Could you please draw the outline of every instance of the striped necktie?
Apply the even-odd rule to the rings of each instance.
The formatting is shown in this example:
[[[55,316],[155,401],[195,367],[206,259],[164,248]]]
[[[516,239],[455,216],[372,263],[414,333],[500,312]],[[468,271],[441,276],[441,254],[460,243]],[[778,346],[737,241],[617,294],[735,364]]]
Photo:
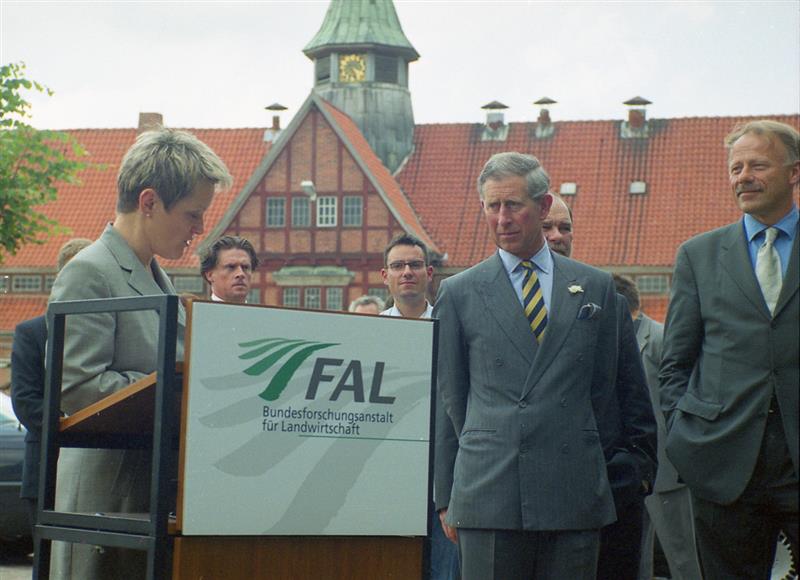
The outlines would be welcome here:
[[[530,261],[525,260],[519,264],[525,271],[522,292],[524,310],[529,322],[531,328],[538,342],[541,343],[544,337],[547,323],[547,313],[539,280],[533,265]]]

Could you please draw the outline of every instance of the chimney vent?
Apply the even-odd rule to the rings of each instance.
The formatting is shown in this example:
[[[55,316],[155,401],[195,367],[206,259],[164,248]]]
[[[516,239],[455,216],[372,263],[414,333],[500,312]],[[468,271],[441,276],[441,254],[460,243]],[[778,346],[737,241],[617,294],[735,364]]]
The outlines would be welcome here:
[[[646,118],[646,107],[652,102],[640,96],[637,96],[622,103],[629,107],[628,118],[627,122],[622,124],[621,131],[623,138],[639,138],[648,136],[648,126]]]
[[[163,117],[161,113],[147,112],[140,112],[138,122],[137,135],[148,131],[161,128],[163,125]]]
[[[548,97],[544,97],[532,103],[540,108],[539,114],[534,132],[535,136],[541,139],[551,137],[554,132],[554,126],[552,125],[549,110],[550,106],[557,103],[556,101]]]
[[[509,107],[495,100],[480,107],[487,112],[486,122],[481,139],[484,141],[490,140],[501,141],[505,141],[508,131],[508,126],[505,124],[503,111]]]
[[[288,108],[277,102],[265,107],[265,110],[272,111],[276,113],[272,118],[272,124],[271,128],[266,129],[264,135],[264,142],[273,142],[281,131],[280,120],[280,113]]]

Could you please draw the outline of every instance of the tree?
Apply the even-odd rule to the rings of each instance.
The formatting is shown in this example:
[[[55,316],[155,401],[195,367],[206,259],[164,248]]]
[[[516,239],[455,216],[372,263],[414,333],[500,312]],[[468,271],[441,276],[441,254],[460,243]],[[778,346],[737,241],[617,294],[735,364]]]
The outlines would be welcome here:
[[[21,94],[23,90],[32,90],[49,95],[53,94],[50,89],[25,77],[25,63],[12,63],[0,67],[0,264],[4,263],[4,255],[14,255],[22,245],[29,243],[43,243],[48,236],[67,231],[39,210],[40,206],[56,199],[57,183],[77,183],[77,175],[86,165],[78,160],[87,153],[74,138],[66,133],[55,131],[37,130],[25,122],[30,116],[30,105]]]

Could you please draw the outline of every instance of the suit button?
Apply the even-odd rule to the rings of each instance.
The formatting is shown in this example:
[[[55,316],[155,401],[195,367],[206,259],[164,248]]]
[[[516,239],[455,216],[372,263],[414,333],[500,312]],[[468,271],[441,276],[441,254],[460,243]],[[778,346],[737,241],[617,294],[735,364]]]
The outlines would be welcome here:
[[[500,367],[501,367],[505,364],[504,363],[503,359],[498,357],[499,358],[496,358],[494,362],[495,366]]]
[[[565,407],[567,406],[567,402],[566,398],[562,398],[560,401],[560,406]]]
[[[520,454],[524,454],[528,452],[529,448],[525,445],[521,445],[520,448]]]
[[[527,402],[525,401],[520,401],[519,406],[521,408],[526,408],[527,406]]]
[[[561,448],[561,452],[564,454],[568,454],[569,452],[569,446],[568,444],[564,444]]]
[[[776,319],[775,321],[774,319],[770,321],[770,327],[773,329],[775,329],[777,325]]]

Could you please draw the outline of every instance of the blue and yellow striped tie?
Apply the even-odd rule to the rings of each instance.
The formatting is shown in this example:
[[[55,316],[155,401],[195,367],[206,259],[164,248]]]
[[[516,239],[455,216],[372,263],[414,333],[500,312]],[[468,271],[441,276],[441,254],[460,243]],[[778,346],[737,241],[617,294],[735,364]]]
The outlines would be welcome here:
[[[525,269],[525,274],[522,291],[524,311],[529,321],[532,330],[538,342],[541,343],[544,337],[547,323],[547,313],[539,280],[533,265],[530,261],[525,260],[520,263],[520,266]]]

